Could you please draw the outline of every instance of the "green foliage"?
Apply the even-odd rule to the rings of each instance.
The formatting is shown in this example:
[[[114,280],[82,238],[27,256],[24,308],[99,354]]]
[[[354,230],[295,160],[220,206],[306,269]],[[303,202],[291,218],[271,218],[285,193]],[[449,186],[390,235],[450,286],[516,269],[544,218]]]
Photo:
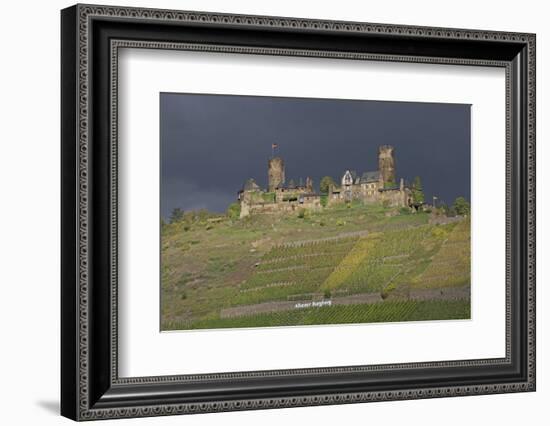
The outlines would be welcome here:
[[[452,207],[451,207],[447,209],[446,214],[447,217],[456,217],[456,210]]]
[[[399,211],[400,214],[403,215],[407,215],[411,214],[411,210],[407,207],[401,207]]]
[[[413,203],[416,205],[420,205],[424,203],[425,198],[422,185],[421,180],[419,176],[415,176],[412,188],[412,193]]]
[[[457,215],[466,216],[470,214],[470,205],[466,200],[464,197],[457,197],[453,203],[453,207],[456,212]]]
[[[174,208],[172,211],[171,215],[169,220],[171,224],[174,223],[176,223],[183,219],[184,215],[184,211],[182,209],[178,208]]]
[[[447,204],[442,204],[440,207],[443,212],[445,216],[450,217],[455,217],[457,214],[456,210],[454,207],[454,206],[449,207]]]
[[[262,193],[261,197],[264,202],[272,203],[275,202],[276,198],[276,196],[275,192],[265,192],[267,193]]]
[[[227,215],[230,219],[235,220],[239,219],[241,210],[241,206],[239,202],[235,202],[231,204],[230,204],[227,210]]]
[[[326,299],[330,299],[332,295],[330,289],[325,289],[323,295],[324,298]]]
[[[328,204],[328,195],[324,194],[321,194],[320,197],[320,203],[322,207],[326,207]]]
[[[396,287],[397,287],[395,282],[393,281],[383,289],[381,293],[381,298],[384,300],[386,300],[393,291],[395,291]]]
[[[306,217],[306,210],[303,208],[301,208],[298,213],[298,218],[303,219]]]
[[[390,180],[392,181],[384,182],[384,187],[385,189],[392,188],[396,188],[397,186],[395,180]]]
[[[250,191],[248,192],[248,196],[252,202],[257,203],[262,202],[263,200],[263,195],[264,193],[258,190],[254,191]]]
[[[336,186],[336,184],[334,180],[331,176],[325,176],[321,179],[320,184],[320,192],[325,194],[329,192],[330,185],[335,186]]]

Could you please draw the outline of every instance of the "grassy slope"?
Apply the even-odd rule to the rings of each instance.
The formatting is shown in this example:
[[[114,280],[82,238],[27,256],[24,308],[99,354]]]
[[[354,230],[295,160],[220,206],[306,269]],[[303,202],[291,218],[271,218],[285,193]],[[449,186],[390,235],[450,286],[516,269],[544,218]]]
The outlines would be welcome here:
[[[385,291],[389,294],[411,286],[423,287],[422,282],[437,282],[437,268],[460,269],[461,280],[444,285],[464,284],[463,278],[469,276],[469,245],[469,224],[461,225],[460,232],[453,231],[458,224],[435,226],[427,225],[428,218],[426,214],[387,216],[381,207],[354,204],[349,208],[344,206],[328,209],[300,218],[296,215],[277,217],[265,215],[234,221],[222,218],[216,223],[205,219],[192,222],[181,222],[163,227],[162,238],[162,329],[210,327],[209,322],[219,321],[219,311],[226,307],[289,299],[304,300],[318,294],[344,295],[364,292]],[[333,241],[303,244],[297,247],[280,246],[284,243],[313,240],[368,230],[368,235],[361,234]],[[303,323],[301,313],[287,314],[286,324]],[[456,249],[460,249],[461,259],[457,264],[451,253]],[[274,322],[281,321],[284,315],[272,314]],[[433,259],[437,259],[438,267],[429,269]],[[335,322],[347,322],[335,313]],[[317,318],[314,323],[322,323],[324,318]],[[267,321],[268,314],[257,321]],[[334,307],[329,311],[340,311]]]

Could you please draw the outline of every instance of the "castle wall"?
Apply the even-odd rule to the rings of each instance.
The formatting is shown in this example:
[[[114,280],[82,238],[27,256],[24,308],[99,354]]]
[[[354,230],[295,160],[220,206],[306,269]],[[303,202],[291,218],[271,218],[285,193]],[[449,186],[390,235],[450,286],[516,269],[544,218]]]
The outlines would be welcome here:
[[[275,190],[275,196],[276,202],[283,202],[287,201],[286,199],[290,197],[294,197],[298,198],[300,195],[309,193],[309,191],[305,188],[297,188],[293,189],[283,188],[278,188],[276,189]]]
[[[245,201],[241,202],[241,212],[240,217],[242,218],[250,215],[259,214],[276,214],[298,212],[302,209],[313,210],[319,210],[322,208],[319,196],[305,198],[302,202],[297,201],[289,202],[259,203],[251,204]]]
[[[392,207],[405,207],[409,206],[409,201],[411,197],[410,190],[406,188],[380,190],[380,186],[377,182],[375,185],[361,184],[352,185],[347,188],[341,188],[340,192],[330,192],[328,196],[328,204],[331,205],[356,200],[366,203],[384,203]]]
[[[408,207],[409,205],[410,191],[406,189],[394,189],[388,190],[380,191],[378,201],[392,207]]]
[[[247,202],[243,200],[242,200],[240,204],[241,209],[240,210],[240,214],[239,218],[242,218],[250,215],[250,204]]]

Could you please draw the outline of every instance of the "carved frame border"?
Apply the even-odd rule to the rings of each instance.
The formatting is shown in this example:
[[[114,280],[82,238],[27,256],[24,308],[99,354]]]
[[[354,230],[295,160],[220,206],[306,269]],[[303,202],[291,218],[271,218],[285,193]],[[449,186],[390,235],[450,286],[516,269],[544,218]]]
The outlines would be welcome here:
[[[535,387],[535,67],[535,36],[531,34],[332,21],[133,8],[77,5],[76,12],[78,25],[77,58],[77,147],[76,170],[78,192],[77,197],[77,295],[76,318],[77,325],[76,402],[75,419],[84,420],[238,410],[424,398],[524,391],[533,391]],[[89,34],[91,20],[98,17],[188,23],[201,23],[246,26],[262,28],[295,28],[320,31],[377,34],[397,34],[425,38],[509,41],[527,45],[527,156],[527,190],[526,194],[528,239],[527,252],[527,305],[528,309],[527,338],[527,380],[523,382],[498,383],[475,386],[457,386],[372,392],[336,393],[322,395],[230,400],[199,403],[169,403],[138,407],[94,408],[90,400],[89,379],[89,275],[90,260],[89,249],[90,198],[89,187],[89,105],[90,95],[89,72],[90,39]],[[250,376],[301,375],[313,372],[324,373],[339,372],[349,369],[353,371],[467,365],[500,364],[510,361],[510,327],[511,317],[509,309],[510,293],[510,190],[510,139],[512,130],[510,126],[511,70],[507,62],[447,58],[368,54],[285,49],[255,48],[156,42],[133,40],[112,40],[111,45],[111,121],[116,124],[117,110],[117,85],[118,49],[123,47],[212,51],[253,54],[312,56],[332,58],[495,66],[506,68],[507,177],[506,188],[507,199],[506,296],[506,359],[494,359],[355,367],[331,367],[324,369],[284,370],[192,376],[168,376],[120,379],[117,373],[117,295],[116,291],[117,269],[117,214],[116,125],[111,126],[111,157],[114,165],[111,169],[111,231],[111,333],[112,354],[110,378],[113,384],[143,384],[245,377]]]

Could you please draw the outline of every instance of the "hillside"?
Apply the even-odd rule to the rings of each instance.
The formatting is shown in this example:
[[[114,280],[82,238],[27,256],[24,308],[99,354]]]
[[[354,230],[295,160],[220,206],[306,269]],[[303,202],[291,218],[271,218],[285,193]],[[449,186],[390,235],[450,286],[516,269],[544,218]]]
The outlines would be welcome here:
[[[316,213],[284,215],[258,215],[239,220],[205,214],[185,219],[162,227],[162,329],[210,328],[391,321],[470,318],[470,219],[453,220],[440,225],[430,224],[430,214],[390,211],[381,207],[353,203],[324,209]]]

